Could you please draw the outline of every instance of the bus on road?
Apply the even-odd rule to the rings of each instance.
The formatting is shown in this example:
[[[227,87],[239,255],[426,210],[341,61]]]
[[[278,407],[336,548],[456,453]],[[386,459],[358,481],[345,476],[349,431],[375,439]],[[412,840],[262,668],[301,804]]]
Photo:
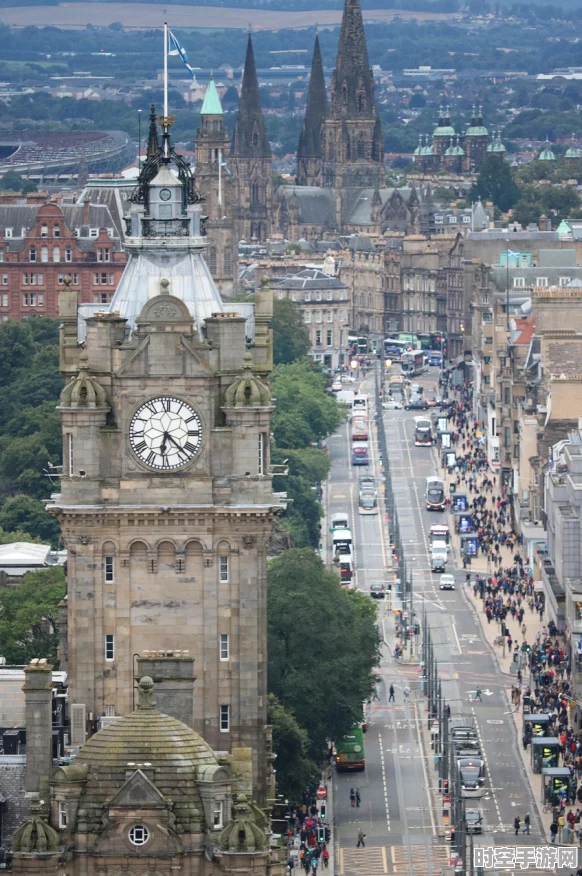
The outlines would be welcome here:
[[[425,501],[427,510],[437,510],[441,511],[445,509],[445,502],[446,498],[445,491],[445,485],[443,480],[436,476],[426,477]]]
[[[354,413],[352,420],[352,441],[368,441],[369,430],[368,415],[364,412]]]
[[[336,766],[337,771],[340,772],[352,770],[357,771],[363,771],[365,768],[365,758],[364,737],[363,730],[361,725],[355,725],[349,733],[337,742],[335,746]]]
[[[404,379],[403,375],[391,374],[389,378],[388,387],[388,391],[390,395],[398,395],[404,398]]]
[[[401,359],[401,368],[402,374],[410,377],[421,374],[424,368],[424,353],[420,349],[415,351],[403,353]]]

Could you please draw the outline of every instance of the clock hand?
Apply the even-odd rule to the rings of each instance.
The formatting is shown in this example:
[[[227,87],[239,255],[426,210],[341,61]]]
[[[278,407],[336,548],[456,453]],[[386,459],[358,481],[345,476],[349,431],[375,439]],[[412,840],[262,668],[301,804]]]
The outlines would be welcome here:
[[[184,452],[184,448],[176,441],[170,433],[166,433],[169,439],[176,447],[180,452]]]
[[[162,456],[165,455],[166,449],[167,438],[169,437],[167,432],[164,432],[163,435],[162,444],[161,442],[160,452]]]

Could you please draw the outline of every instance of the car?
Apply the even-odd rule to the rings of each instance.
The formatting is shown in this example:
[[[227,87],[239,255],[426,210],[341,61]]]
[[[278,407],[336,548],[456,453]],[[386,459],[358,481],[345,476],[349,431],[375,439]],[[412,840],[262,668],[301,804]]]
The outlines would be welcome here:
[[[419,399],[411,399],[404,407],[405,410],[427,410],[429,406],[425,399],[417,398]]]
[[[475,740],[462,740],[453,743],[455,758],[482,758],[482,753],[479,743]]]
[[[383,402],[382,407],[386,410],[402,410],[403,406],[402,402],[397,400],[390,400],[386,402]]]
[[[483,833],[483,815],[481,809],[465,809],[465,820],[468,833]]]
[[[368,491],[361,491],[359,498],[359,505],[358,509],[360,514],[365,515],[372,515],[378,513],[378,506],[376,497],[374,492]]]
[[[370,584],[369,590],[370,596],[374,599],[384,599],[386,594],[386,588],[384,584],[380,582],[374,582]]]
[[[441,590],[455,590],[455,582],[454,575],[450,574],[442,574],[440,577],[439,586]]]
[[[342,384],[341,380],[337,379],[335,379],[332,384],[331,387],[332,391],[337,392],[341,391],[342,389]]]

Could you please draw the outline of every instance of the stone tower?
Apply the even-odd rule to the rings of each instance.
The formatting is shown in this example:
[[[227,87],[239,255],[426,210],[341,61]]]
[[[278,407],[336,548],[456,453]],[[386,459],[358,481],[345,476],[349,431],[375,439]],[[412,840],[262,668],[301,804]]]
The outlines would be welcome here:
[[[336,63],[332,76],[330,113],[323,126],[323,185],[339,189],[350,187],[366,187],[385,188],[384,145],[382,129],[375,105],[373,75],[369,63],[361,9],[359,0],[345,0]]]
[[[80,341],[77,332],[77,292],[69,285],[61,292],[61,369],[68,379],[59,403],[63,426],[64,465],[60,493],[52,496],[51,507],[59,519],[68,553],[68,666],[73,742],[80,745],[100,717],[131,713],[137,657],[145,651],[159,655],[171,653],[195,657],[198,678],[187,723],[217,751],[247,751],[252,765],[252,787],[259,801],[266,801],[269,742],[266,727],[266,552],[274,515],[279,509],[272,488],[269,448],[271,397],[263,378],[273,368],[269,328],[273,302],[266,287],[257,298],[253,354],[247,353],[245,319],[225,311],[203,256],[206,245],[199,197],[188,165],[172,150],[166,118],[162,144],[144,163],[127,220],[128,264],[108,310],[83,313]]]
[[[239,239],[264,241],[269,236],[273,203],[272,166],[271,161],[272,155],[261,107],[256,69],[251,36],[249,34],[243,76],[240,103],[232,141],[230,165],[235,183],[235,193],[237,232]]]
[[[235,191],[227,159],[229,155],[229,136],[224,126],[222,105],[213,78],[207,88],[201,110],[201,119],[195,142],[196,162],[196,185],[205,199],[207,215],[208,264],[215,283],[223,296],[232,295],[238,273],[238,243],[233,216]]]
[[[316,35],[312,63],[305,118],[299,140],[297,152],[297,184],[301,186],[320,186],[322,182],[322,129],[328,113],[328,106],[319,40]]]
[[[464,147],[465,156],[463,162],[463,171],[470,173],[479,173],[487,156],[487,149],[489,142],[489,133],[484,124],[483,113],[481,105],[478,110],[474,107],[470,124],[465,134]]]

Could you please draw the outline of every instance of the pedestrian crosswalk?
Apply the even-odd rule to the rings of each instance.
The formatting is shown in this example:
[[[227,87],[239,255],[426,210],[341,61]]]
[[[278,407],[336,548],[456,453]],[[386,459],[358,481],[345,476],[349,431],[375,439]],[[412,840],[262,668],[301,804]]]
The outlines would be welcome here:
[[[367,846],[363,848],[339,848],[339,871],[342,876],[381,876],[381,874],[408,874],[412,876],[429,873],[429,866],[438,872],[449,863],[449,848],[446,844],[428,846],[408,845],[381,846]]]

